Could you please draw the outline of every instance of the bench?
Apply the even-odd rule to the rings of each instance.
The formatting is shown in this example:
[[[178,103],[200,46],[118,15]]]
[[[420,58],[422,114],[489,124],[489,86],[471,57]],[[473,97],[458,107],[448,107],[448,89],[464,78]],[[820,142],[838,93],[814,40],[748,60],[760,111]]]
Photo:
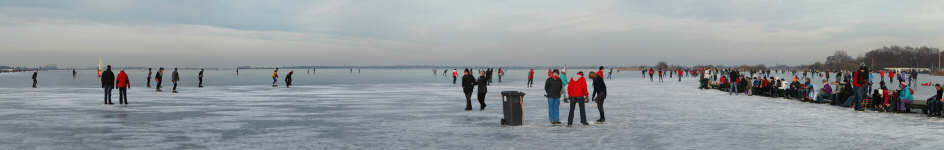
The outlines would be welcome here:
[[[904,106],[908,109],[921,109],[922,111],[922,113],[927,114],[928,110],[927,105],[927,101],[925,100],[913,100],[913,102],[909,104],[907,104]]]

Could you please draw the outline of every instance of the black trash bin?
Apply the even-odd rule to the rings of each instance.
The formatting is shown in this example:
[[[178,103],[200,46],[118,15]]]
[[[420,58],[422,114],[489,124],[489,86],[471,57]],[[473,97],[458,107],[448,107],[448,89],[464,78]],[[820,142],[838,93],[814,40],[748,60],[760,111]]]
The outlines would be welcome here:
[[[504,117],[501,121],[501,125],[518,126],[524,124],[523,117],[523,97],[525,93],[518,91],[501,91],[503,103],[503,109]]]

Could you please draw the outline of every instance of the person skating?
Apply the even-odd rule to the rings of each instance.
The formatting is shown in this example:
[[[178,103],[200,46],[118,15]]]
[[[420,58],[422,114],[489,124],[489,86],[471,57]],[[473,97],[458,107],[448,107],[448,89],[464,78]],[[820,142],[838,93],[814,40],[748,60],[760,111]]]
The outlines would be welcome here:
[[[73,79],[76,79],[77,77],[77,71],[74,69],[72,69],[72,73]]]
[[[534,70],[533,68],[529,70],[528,76],[528,80],[527,87],[533,87],[533,80],[534,74]]]
[[[477,81],[477,87],[478,85],[477,93],[477,97],[480,104],[480,111],[484,111],[486,107],[485,99],[486,93],[487,95],[488,78],[487,71],[485,72],[480,72],[480,75]]]
[[[119,104],[128,104],[127,99],[127,89],[131,88],[131,84],[128,76],[122,68],[116,78],[116,87],[118,88],[119,92]]]
[[[291,86],[293,82],[292,83],[293,79],[292,76],[294,72],[293,70],[291,71],[286,75],[285,80],[286,88],[290,88],[290,86]]]
[[[563,82],[559,76],[559,70],[554,70],[553,75],[546,80],[545,85],[545,90],[548,103],[548,111],[549,115],[548,115],[550,123],[556,125],[561,123],[559,117],[560,98],[561,98],[563,87]]]
[[[502,69],[504,68],[499,68],[498,71],[498,82],[501,83],[502,81],[502,77],[504,76],[504,72],[506,72]]]
[[[653,75],[654,77],[654,69],[652,68],[649,69],[649,74],[650,82],[654,82]]]
[[[607,95],[606,85],[602,76],[595,75],[591,73],[590,77],[593,81],[593,85],[594,89],[592,95],[592,100],[597,104],[598,110],[600,114],[600,118],[595,122],[600,123],[604,123],[605,121],[604,109],[603,107],[604,101]]]
[[[198,86],[199,88],[203,88],[204,86],[203,82],[204,74],[204,68],[203,70],[202,68],[198,74],[198,78],[199,82]]]
[[[178,81],[180,80],[178,70],[177,68],[174,68],[174,71],[172,73],[172,81],[173,85],[172,92],[174,93],[178,93],[177,89]]]
[[[105,70],[102,74],[101,78],[102,88],[104,88],[104,103],[109,105],[113,104],[111,99],[112,91],[115,87],[114,86],[115,84],[114,79],[115,81],[115,76],[113,72],[111,70],[111,66],[107,65]]]
[[[273,81],[272,83],[272,87],[277,87],[278,73],[279,68],[275,68],[275,70],[273,72],[271,76]]]
[[[678,69],[677,71],[678,75],[678,80],[680,83],[683,75],[683,70],[682,69]]]
[[[493,75],[492,77],[493,73],[493,69],[492,68],[488,68],[485,73],[486,77],[486,78],[488,82],[489,83],[493,82],[493,77],[492,79]]]
[[[581,120],[579,121],[584,125],[589,125],[586,119],[585,108],[585,103],[588,96],[587,86],[586,85],[586,81],[583,77],[583,72],[578,72],[576,79],[571,79],[568,85],[568,95],[571,100],[569,113],[568,120],[568,126],[571,126],[573,124],[574,114],[575,107],[579,106],[580,116]]]
[[[465,94],[467,102],[467,106],[465,110],[467,111],[471,111],[472,110],[471,101],[472,92],[476,82],[475,78],[472,76],[469,69],[465,69],[463,73],[462,82],[461,86],[462,86],[464,94]]]
[[[158,71],[155,75],[156,88],[155,88],[157,92],[162,92],[161,87],[163,79],[163,74],[165,69],[162,67],[160,67]]]
[[[661,69],[658,71],[658,76],[661,84],[663,82],[664,72],[665,71]]]
[[[32,88],[37,88],[38,80],[38,69],[34,69],[34,71],[32,75],[33,85],[32,83]]]
[[[152,68],[149,67],[148,70],[148,72],[146,80],[147,84],[146,82],[147,85],[146,85],[149,89],[151,86],[151,80]]]
[[[646,75],[647,69],[643,68],[642,68],[641,71],[642,77],[644,80]]]
[[[454,68],[452,71],[453,84],[456,84],[457,76],[458,78],[458,73],[456,69]],[[468,71],[467,68],[466,71]]]

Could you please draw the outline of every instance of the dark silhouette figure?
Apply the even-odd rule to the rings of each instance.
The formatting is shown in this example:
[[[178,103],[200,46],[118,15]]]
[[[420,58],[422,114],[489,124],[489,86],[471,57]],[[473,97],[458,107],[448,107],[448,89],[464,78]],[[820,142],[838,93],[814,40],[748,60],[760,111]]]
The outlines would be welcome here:
[[[112,91],[115,87],[114,86],[115,84],[114,79],[115,81],[115,76],[113,72],[111,70],[111,66],[107,65],[106,69],[102,74],[101,78],[102,88],[104,88],[104,103],[109,105],[113,104],[111,99]]]

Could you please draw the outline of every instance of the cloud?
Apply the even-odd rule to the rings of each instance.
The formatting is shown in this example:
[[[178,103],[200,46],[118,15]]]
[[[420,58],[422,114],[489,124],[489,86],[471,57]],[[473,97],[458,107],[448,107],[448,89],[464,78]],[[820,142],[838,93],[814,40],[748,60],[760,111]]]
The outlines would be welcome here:
[[[396,65],[424,64],[553,65],[591,65],[596,64],[619,65],[651,64],[658,61],[687,64],[805,64],[823,60],[835,50],[848,50],[852,55],[886,45],[921,45],[934,46],[943,42],[944,2],[912,1],[745,1],[741,0],[619,1],[503,1],[437,1],[433,0],[393,1],[370,0],[362,1],[327,0],[323,1],[0,1],[0,43],[0,51],[14,57],[2,63],[39,64],[71,64],[86,63],[101,57],[123,64],[138,65],[198,65],[227,66],[241,64]]]

